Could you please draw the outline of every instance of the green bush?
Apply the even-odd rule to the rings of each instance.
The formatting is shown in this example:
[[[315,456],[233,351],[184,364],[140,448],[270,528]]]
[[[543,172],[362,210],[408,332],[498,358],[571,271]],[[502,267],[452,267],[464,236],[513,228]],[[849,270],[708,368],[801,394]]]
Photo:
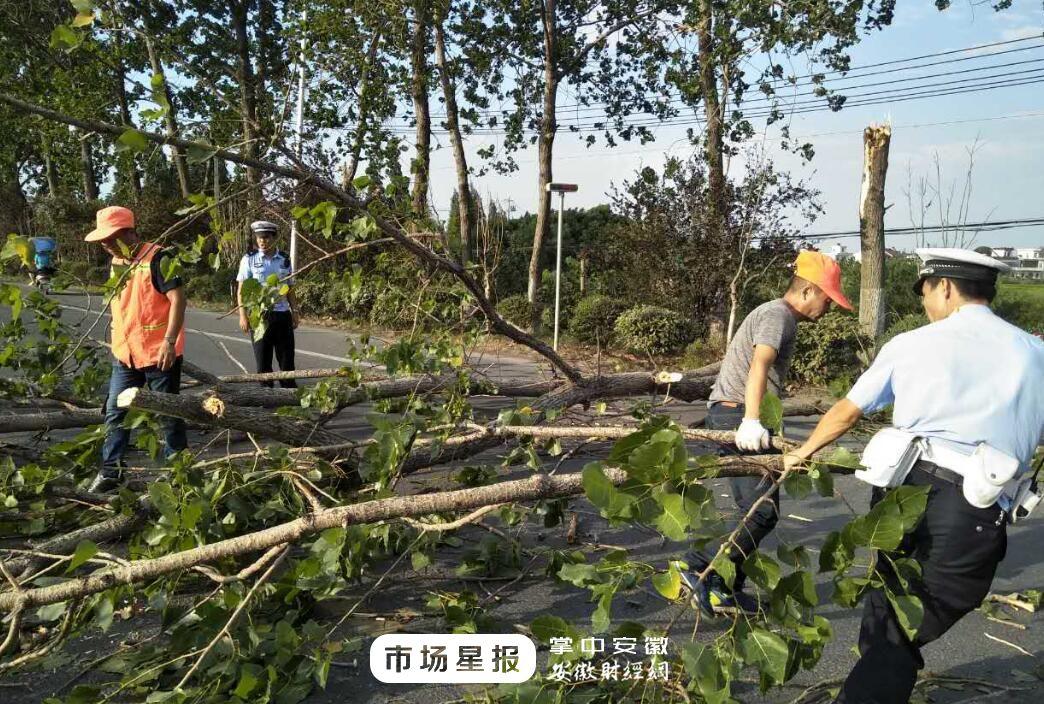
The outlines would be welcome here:
[[[111,273],[111,267],[107,265],[91,266],[87,271],[87,283],[103,284],[108,281]]]
[[[517,326],[525,329],[529,327],[532,314],[532,307],[526,296],[522,294],[516,294],[505,298],[500,301],[497,306],[497,310],[500,315]]]
[[[402,328],[411,324],[416,313],[411,299],[404,296],[403,292],[392,287],[388,287],[375,296],[370,312],[370,322],[377,326],[394,329]]]
[[[896,336],[903,333],[908,332],[921,327],[929,323],[928,318],[923,314],[909,314],[901,318],[888,328],[883,335],[878,346],[882,346]]]
[[[722,359],[725,352],[725,341],[723,336],[715,336],[709,339],[698,339],[689,344],[684,351],[681,366],[685,369],[697,369]]]
[[[229,269],[214,271],[205,270],[197,272],[186,271],[181,275],[184,282],[186,295],[191,299],[204,302],[229,303],[233,300],[231,283],[234,279],[235,272]]]
[[[694,339],[694,327],[691,322],[675,311],[661,307],[646,305],[638,305],[621,314],[614,324],[614,333],[618,342],[626,349],[635,353],[656,355],[677,353]]]
[[[593,295],[581,299],[573,311],[570,321],[569,332],[579,342],[592,345],[599,344],[604,347],[608,345],[613,332],[613,327],[619,317],[627,308],[626,304],[618,300],[602,295]]]
[[[1030,332],[1037,333],[1044,331],[1044,285],[1032,283],[1018,283],[1002,280],[998,286],[998,294],[991,306],[996,314],[1014,325]]]
[[[834,379],[847,376],[855,377],[863,366],[872,343],[860,330],[856,315],[834,311],[824,315],[818,322],[807,322],[799,325],[791,365],[790,376],[794,379],[814,384],[827,385]]]
[[[311,315],[320,316],[325,314],[324,298],[330,282],[328,277],[317,274],[302,277],[295,283],[294,292],[300,312]]]

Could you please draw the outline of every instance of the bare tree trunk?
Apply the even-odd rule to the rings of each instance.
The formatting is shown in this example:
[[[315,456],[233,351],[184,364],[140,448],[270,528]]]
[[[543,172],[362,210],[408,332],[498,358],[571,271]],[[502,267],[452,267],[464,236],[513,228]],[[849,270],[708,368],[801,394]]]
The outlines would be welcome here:
[[[475,220],[474,215],[474,204],[469,181],[467,161],[459,125],[459,114],[455,91],[455,83],[448,69],[446,61],[442,21],[435,22],[436,58],[445,100],[447,116],[447,125],[453,149],[456,168],[459,212],[459,230],[460,246],[459,261],[466,266],[470,258],[471,236]]]
[[[81,135],[79,139],[81,158],[82,181],[83,185],[84,196],[87,201],[94,201],[99,198],[99,194],[94,167],[90,141],[90,133]]]
[[[711,238],[722,243],[725,233],[725,180],[723,158],[723,126],[717,84],[715,77],[715,63],[713,39],[713,5],[711,0],[700,0],[700,20],[697,27],[698,47],[699,79],[705,111],[706,127],[706,156],[708,164],[709,208],[708,218]]]
[[[557,40],[556,0],[544,0],[541,4],[544,39],[544,92],[540,132],[538,139],[538,197],[537,216],[530,262],[527,295],[533,309],[532,330],[539,330],[540,312],[539,289],[541,280],[542,248],[549,231],[551,215],[551,196],[546,187],[553,179],[552,166],[553,146],[557,128],[556,113],[556,104],[559,79],[556,44]]]
[[[168,105],[164,118],[167,135],[171,137],[180,137],[176,113],[176,108],[170,88],[164,73],[162,64],[156,51],[151,37],[146,36],[145,42],[150,63],[154,76],[162,76],[162,90]],[[188,170],[183,151],[180,147],[171,145],[173,160],[182,197],[186,198],[191,194],[191,190]]]
[[[57,175],[52,156],[51,143],[49,139],[45,137],[42,145],[45,176],[49,197],[53,198],[57,196],[59,187]]]
[[[877,126],[872,125],[864,130],[864,166],[859,211],[861,246],[861,278],[859,320],[862,331],[876,341],[883,334],[886,320],[884,285],[884,192],[891,130],[889,125]]]
[[[342,187],[346,189],[352,188],[352,184],[355,179],[361,157],[362,148],[369,125],[371,100],[369,95],[371,75],[376,59],[382,36],[381,32],[377,32],[371,41],[367,56],[367,62],[360,81],[359,94],[359,116],[348,160],[343,171]]]
[[[414,167],[414,180],[412,192],[412,208],[417,217],[425,217],[428,212],[427,204],[430,173],[430,154],[431,126],[428,91],[427,36],[430,19],[430,11],[427,0],[414,0],[414,12],[411,48],[411,68],[412,72],[411,89],[416,121],[416,133]]]
[[[134,125],[129,106],[129,102],[126,90],[126,70],[122,55],[122,44],[118,32],[113,35],[120,57],[117,61],[117,72],[115,78],[117,96],[122,124],[133,129]],[[131,152],[124,156],[128,170],[127,176],[136,202],[140,201],[142,193],[142,185],[136,162],[136,155]]]
[[[253,67],[251,61],[248,28],[248,17],[252,0],[239,0],[231,4],[237,51],[237,76],[240,92],[240,107],[242,119],[244,144],[242,151],[243,156],[249,159],[257,159],[258,151],[256,128],[256,94]],[[259,201],[260,173],[256,167],[246,166],[246,176],[248,185],[247,200],[250,209]]]

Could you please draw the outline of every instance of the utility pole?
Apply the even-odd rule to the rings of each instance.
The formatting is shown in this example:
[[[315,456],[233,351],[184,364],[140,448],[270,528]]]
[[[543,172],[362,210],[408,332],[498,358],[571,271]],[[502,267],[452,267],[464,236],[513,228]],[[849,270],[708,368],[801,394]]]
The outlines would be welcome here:
[[[296,138],[295,151],[299,160],[302,156],[303,142],[302,136],[303,130],[303,118],[305,94],[305,55],[306,41],[302,33],[298,63],[299,75],[296,110]],[[290,248],[291,270],[296,273],[297,269],[297,224],[296,219],[291,219]],[[302,15],[302,25],[307,24],[307,10]]]
[[[558,224],[556,265],[555,306],[553,348],[556,352],[558,348],[560,310],[561,265],[562,255],[562,238],[564,203],[565,192],[578,192],[578,184],[554,183],[548,183],[546,188],[549,193],[558,193],[560,197],[560,205],[558,215]]]
[[[872,125],[864,130],[864,165],[859,210],[861,253],[861,275],[859,313],[859,320],[862,331],[876,342],[884,332],[886,313],[884,290],[884,255],[885,245],[884,214],[885,210],[884,191],[891,132],[891,126],[887,125]]]

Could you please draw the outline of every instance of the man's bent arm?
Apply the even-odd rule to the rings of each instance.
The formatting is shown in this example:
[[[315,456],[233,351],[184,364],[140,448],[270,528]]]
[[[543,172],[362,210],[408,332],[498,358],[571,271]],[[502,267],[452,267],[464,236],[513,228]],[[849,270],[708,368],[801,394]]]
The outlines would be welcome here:
[[[166,336],[168,339],[175,340],[180,332],[184,323],[187,304],[187,299],[185,295],[183,287],[179,287],[172,289],[165,294],[171,305],[168,317]]]
[[[850,430],[856,423],[862,415],[861,409],[846,398],[834,404],[820,420],[810,436],[801,447],[787,454],[791,457],[795,456],[805,460],[809,458],[816,452],[829,444]]]
[[[769,371],[777,356],[777,351],[771,346],[759,344],[754,346],[751,365],[748,375],[745,390],[745,419],[759,419],[761,403],[766,391]]]

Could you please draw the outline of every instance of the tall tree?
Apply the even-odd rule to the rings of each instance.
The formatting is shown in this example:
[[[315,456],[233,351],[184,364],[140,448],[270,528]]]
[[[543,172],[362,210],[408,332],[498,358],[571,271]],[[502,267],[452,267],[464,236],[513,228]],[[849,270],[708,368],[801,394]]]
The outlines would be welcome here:
[[[412,208],[415,215],[422,217],[428,213],[428,194],[430,174],[431,124],[429,101],[429,81],[430,69],[427,59],[432,19],[428,0],[413,0],[413,13],[410,32],[410,54],[411,76],[410,88],[416,125],[415,152],[412,168],[414,180],[411,195]]]

